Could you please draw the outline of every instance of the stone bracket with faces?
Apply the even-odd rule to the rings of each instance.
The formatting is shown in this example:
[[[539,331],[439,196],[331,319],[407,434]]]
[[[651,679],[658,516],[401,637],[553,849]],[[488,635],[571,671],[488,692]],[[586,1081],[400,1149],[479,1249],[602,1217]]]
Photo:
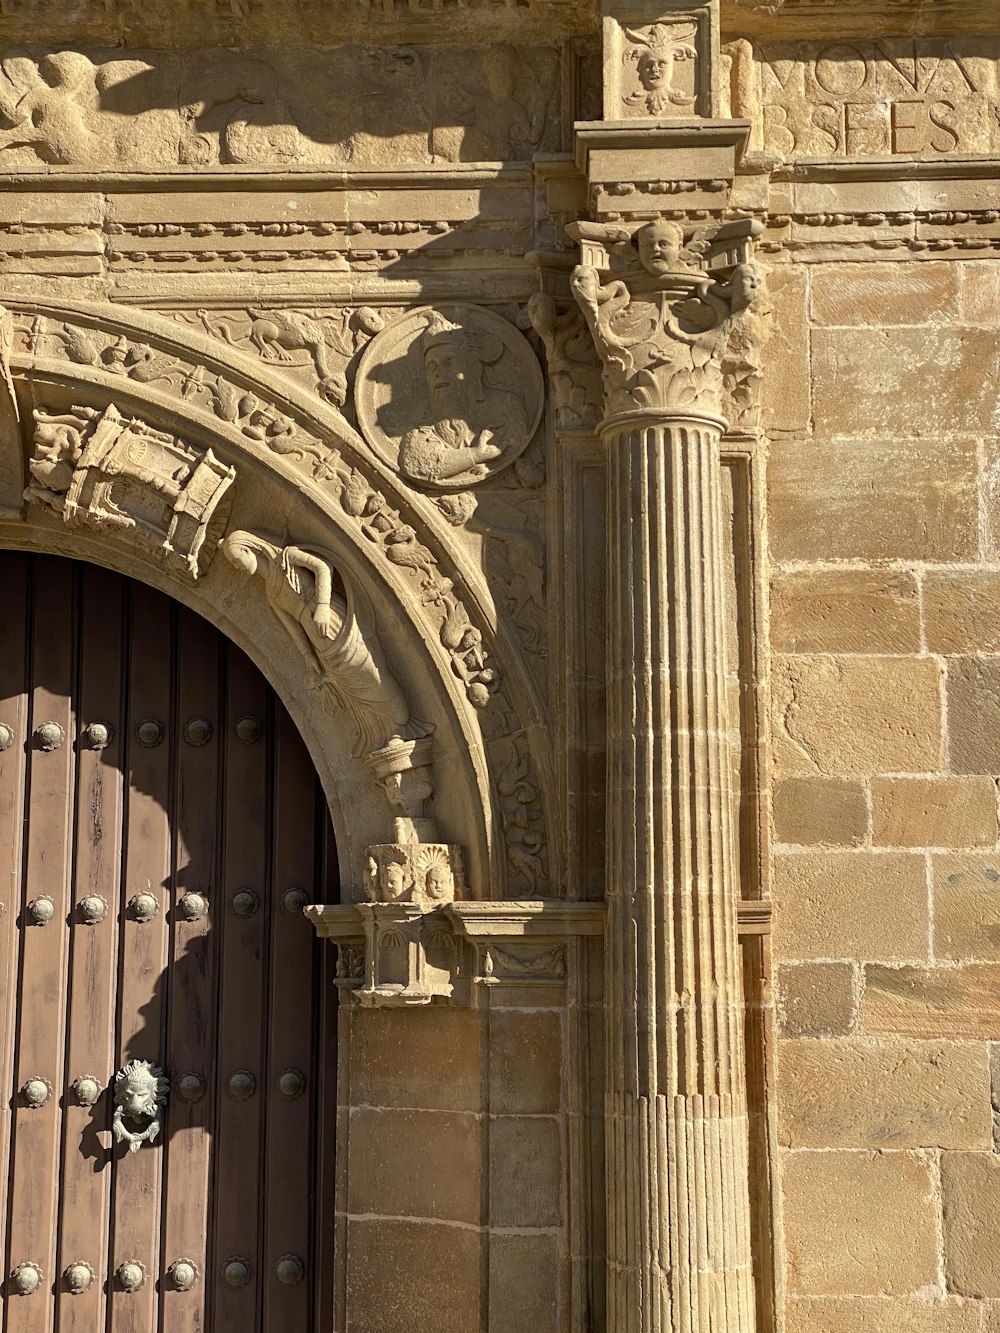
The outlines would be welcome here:
[[[395,900],[308,906],[304,911],[320,936],[338,947],[337,984],[367,1007],[410,1007],[437,1003],[477,1008],[487,989],[496,986],[544,988],[565,986],[568,973],[566,949],[574,940],[602,938],[606,906],[600,902],[542,899],[502,902],[457,900],[437,905],[412,884]],[[742,942],[771,934],[770,899],[741,901],[738,910],[738,930]],[[387,851],[401,863],[408,859],[403,848],[375,848],[384,867]],[[441,865],[459,849],[433,848],[430,863]],[[424,849],[414,848],[409,855],[415,860],[427,857]]]

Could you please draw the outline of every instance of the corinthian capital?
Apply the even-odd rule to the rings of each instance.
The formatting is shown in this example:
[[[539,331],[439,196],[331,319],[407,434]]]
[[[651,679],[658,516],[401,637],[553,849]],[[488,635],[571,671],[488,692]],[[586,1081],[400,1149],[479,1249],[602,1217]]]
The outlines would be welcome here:
[[[642,409],[654,413],[701,413],[723,418],[724,365],[731,342],[746,343],[755,339],[756,307],[760,299],[761,274],[751,257],[752,236],[760,226],[749,221],[724,224],[686,236],[680,224],[656,219],[624,241],[621,232],[582,222],[576,232],[584,247],[584,261],[574,269],[570,284],[582,309],[603,366],[606,417]],[[601,245],[600,230],[613,245],[610,251]]]

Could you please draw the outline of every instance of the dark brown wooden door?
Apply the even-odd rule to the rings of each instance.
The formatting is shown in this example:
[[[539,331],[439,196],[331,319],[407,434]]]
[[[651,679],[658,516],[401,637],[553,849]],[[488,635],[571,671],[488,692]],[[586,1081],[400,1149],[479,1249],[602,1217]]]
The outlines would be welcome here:
[[[0,1176],[3,1333],[253,1333],[314,1333],[327,1308],[318,1256],[327,1251],[334,1075],[332,1012],[324,1012],[323,956],[301,905],[326,897],[325,867],[333,864],[326,811],[301,738],[256,668],[206,622],[143,585],[70,561],[0,551],[0,1006]],[[143,1067],[116,1085],[116,1074],[132,1061],[160,1066],[169,1082],[165,1107],[122,1105],[121,1127],[139,1142],[113,1136],[116,1096],[145,1090]]]

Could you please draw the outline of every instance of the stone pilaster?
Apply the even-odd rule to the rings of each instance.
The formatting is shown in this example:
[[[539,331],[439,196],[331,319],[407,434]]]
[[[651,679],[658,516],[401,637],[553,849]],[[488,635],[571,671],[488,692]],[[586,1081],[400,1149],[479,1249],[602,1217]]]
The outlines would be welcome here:
[[[601,427],[608,467],[608,815],[606,965],[606,1133],[608,1221],[608,1328],[611,1333],[752,1333],[755,1322],[750,1254],[746,1103],[737,929],[737,882],[724,655],[720,447],[723,362],[733,334],[751,319],[759,278],[749,257],[750,223],[687,235],[677,223],[653,222],[635,234],[580,223],[584,257],[572,283],[602,359],[606,414]]]

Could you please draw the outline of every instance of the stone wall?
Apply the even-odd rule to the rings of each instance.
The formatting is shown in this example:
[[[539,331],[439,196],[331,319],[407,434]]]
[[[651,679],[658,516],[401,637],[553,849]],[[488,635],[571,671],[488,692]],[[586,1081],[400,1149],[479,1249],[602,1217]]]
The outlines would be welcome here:
[[[788,1333],[992,1329],[1000,1315],[1000,1283],[994,1222],[1000,1179],[990,1088],[1000,1028],[1000,856],[997,813],[1000,568],[997,430],[1000,264],[987,260],[920,262],[824,262],[794,266],[779,286],[783,343],[794,349],[801,390],[773,410],[768,492],[773,690],[773,879],[779,1039],[776,1089]]]

